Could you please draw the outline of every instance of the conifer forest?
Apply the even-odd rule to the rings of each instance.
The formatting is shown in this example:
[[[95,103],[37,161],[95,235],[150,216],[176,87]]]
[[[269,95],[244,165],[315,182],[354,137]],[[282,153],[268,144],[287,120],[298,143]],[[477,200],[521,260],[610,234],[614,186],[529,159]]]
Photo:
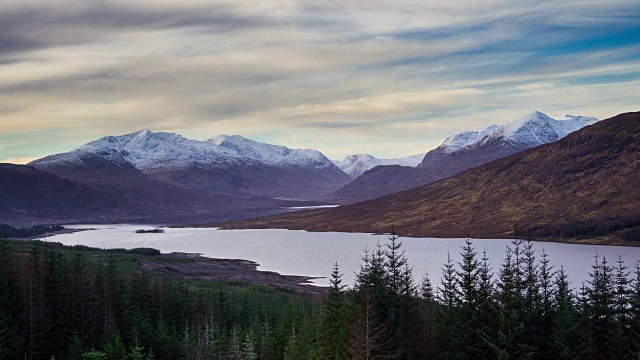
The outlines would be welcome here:
[[[354,284],[343,284],[338,263],[330,275],[330,285],[325,296],[298,294],[283,289],[234,283],[188,281],[142,272],[136,263],[146,256],[154,256],[152,251],[107,251],[82,247],[67,247],[38,242],[4,241],[0,243],[0,359],[349,359],[636,359],[640,357],[640,265],[595,256],[588,282],[573,285],[562,267],[555,268],[550,265],[546,253],[536,253],[531,242],[515,240],[506,247],[504,259],[491,261],[468,240],[458,253],[443,259],[443,278],[433,282],[427,274],[414,274],[404,255],[400,239],[393,234],[386,243],[364,253]]]

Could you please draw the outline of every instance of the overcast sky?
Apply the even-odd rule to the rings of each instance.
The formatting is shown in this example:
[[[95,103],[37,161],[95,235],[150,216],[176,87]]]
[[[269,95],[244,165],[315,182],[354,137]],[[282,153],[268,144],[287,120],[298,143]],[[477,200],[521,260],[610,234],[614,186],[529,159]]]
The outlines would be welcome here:
[[[91,0],[1,0],[0,5],[0,161],[24,163],[32,159],[69,150],[96,138],[144,130],[177,132],[189,138],[203,140],[219,134],[239,134],[255,140],[298,148],[316,148],[335,160],[354,153],[369,153],[379,157],[401,157],[433,149],[451,133],[503,123],[536,109],[555,117],[566,113],[606,118],[623,112],[640,110],[640,1],[436,0],[381,1],[377,0],[304,1],[136,0],[111,1]]]

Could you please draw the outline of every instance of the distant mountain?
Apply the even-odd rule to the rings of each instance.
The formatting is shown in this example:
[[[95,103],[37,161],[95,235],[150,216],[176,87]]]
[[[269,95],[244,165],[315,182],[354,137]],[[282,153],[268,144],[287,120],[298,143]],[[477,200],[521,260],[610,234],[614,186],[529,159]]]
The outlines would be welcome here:
[[[414,167],[421,163],[426,153],[422,153],[403,158],[384,159],[380,159],[368,154],[356,154],[347,156],[343,161],[333,161],[339,168],[354,179],[360,176],[368,170],[380,165],[397,165]]]
[[[514,228],[555,228],[571,235],[577,224],[600,223],[611,225],[615,216],[640,219],[640,112],[623,114],[577,131],[556,142],[529,149],[468,170],[449,178],[421,187],[363,202],[331,209],[308,211],[226,224],[225,227],[277,228],[300,229],[317,231],[388,232],[392,223],[401,235],[428,237],[513,237]],[[519,123],[549,122],[547,118],[537,115]],[[490,144],[495,142],[485,137],[483,141]],[[544,139],[554,139],[551,134]]]
[[[130,173],[132,168],[153,179],[187,189],[234,195],[289,199],[314,199],[334,191],[349,182],[350,178],[321,153],[315,150],[298,150],[256,142],[242,137],[221,135],[206,141],[190,140],[176,134],[144,130],[120,136],[109,136],[93,141],[70,152],[34,161],[33,165],[45,171],[51,169],[71,175],[65,168],[78,169],[76,165],[79,156],[86,158],[94,154],[99,156],[90,162],[92,167],[105,166],[104,161],[110,162],[119,169]]]
[[[377,166],[329,196],[332,201],[341,202],[358,202],[413,188],[446,178],[463,171],[499,158],[541,145],[557,141],[572,132],[598,121],[595,117],[565,115],[555,120],[540,112],[535,111],[520,117],[502,126],[494,125],[479,131],[465,131],[451,135],[437,148],[428,152],[420,164],[413,168],[404,168],[396,166]]]
[[[101,194],[109,200],[109,204],[86,213],[81,217],[70,214],[67,220],[80,221],[119,222],[123,221],[161,223],[178,223],[204,221],[208,218],[230,219],[277,212],[281,206],[291,206],[297,203],[222,194],[217,194],[187,189],[153,179],[132,165],[120,151],[104,147],[83,146],[71,152],[49,156],[32,162],[30,166],[72,181]],[[46,192],[47,187],[39,190]]]

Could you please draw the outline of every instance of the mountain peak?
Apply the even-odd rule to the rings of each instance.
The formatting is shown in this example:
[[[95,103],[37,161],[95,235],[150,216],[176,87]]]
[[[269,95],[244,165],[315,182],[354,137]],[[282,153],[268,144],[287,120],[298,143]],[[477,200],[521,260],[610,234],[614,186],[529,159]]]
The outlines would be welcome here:
[[[355,154],[346,156],[343,161],[333,161],[339,168],[350,176],[355,179],[367,171],[379,165],[396,165],[414,167],[418,165],[422,160],[425,154],[421,153],[404,158],[383,159],[379,159],[372,155],[368,154]]]

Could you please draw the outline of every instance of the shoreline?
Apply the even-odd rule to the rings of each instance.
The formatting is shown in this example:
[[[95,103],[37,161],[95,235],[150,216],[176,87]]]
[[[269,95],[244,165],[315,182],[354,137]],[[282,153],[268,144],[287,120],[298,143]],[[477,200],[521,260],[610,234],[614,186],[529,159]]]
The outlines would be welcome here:
[[[173,252],[160,254],[160,258],[186,259],[191,261],[185,262],[154,262],[152,258],[148,260],[142,260],[138,263],[142,269],[158,274],[190,280],[236,282],[254,285],[276,287],[287,289],[296,293],[318,295],[325,295],[327,287],[320,286],[311,282],[311,280],[325,278],[294,275],[285,275],[271,271],[258,270],[259,263],[243,259],[227,259],[206,257],[196,253]]]

